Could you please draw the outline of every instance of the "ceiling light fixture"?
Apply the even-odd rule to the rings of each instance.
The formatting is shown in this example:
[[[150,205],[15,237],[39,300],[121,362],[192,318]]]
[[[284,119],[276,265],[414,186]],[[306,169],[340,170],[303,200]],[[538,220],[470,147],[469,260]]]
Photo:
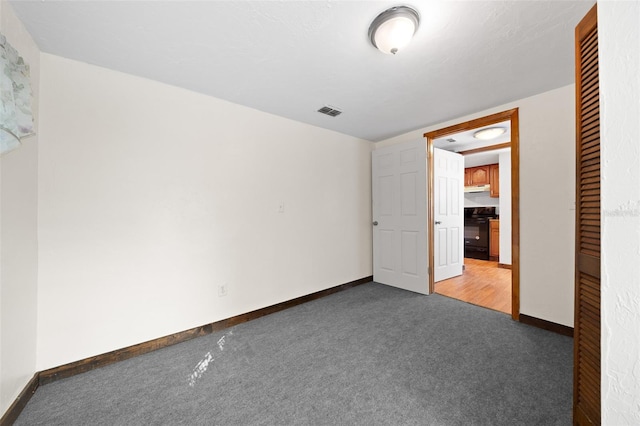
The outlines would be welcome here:
[[[395,6],[379,14],[370,25],[368,33],[371,43],[382,52],[388,54],[396,54],[398,50],[406,46],[411,40],[419,25],[419,15],[417,11],[407,6]]]
[[[490,128],[486,128],[478,131],[473,134],[474,138],[484,140],[488,140],[493,139],[505,133],[506,129],[502,127],[492,127]]]

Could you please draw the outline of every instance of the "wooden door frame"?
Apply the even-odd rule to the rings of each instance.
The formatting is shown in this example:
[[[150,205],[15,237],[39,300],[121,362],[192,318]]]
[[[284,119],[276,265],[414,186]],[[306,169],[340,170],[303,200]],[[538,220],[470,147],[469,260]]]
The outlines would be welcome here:
[[[519,320],[520,308],[520,229],[519,206],[520,193],[519,186],[519,129],[518,108],[509,110],[461,123],[441,129],[425,133],[424,136],[427,141],[427,174],[428,178],[427,193],[428,206],[427,213],[429,277],[429,291],[433,294],[435,286],[433,273],[434,269],[434,204],[433,200],[434,188],[434,178],[433,141],[442,137],[461,132],[510,120],[511,124],[511,203],[512,225],[511,235],[512,243],[512,266],[511,270],[512,294],[512,316],[513,320]]]

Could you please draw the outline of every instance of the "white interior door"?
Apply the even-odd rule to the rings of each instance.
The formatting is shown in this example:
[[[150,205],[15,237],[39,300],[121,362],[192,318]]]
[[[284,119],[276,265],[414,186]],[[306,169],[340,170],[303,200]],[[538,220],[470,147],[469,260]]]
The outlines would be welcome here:
[[[374,150],[372,154],[373,247],[373,259],[374,281],[423,294],[429,294],[427,274],[428,256],[427,252],[426,159],[426,141],[420,140]]]
[[[434,282],[440,281],[463,274],[464,250],[464,160],[462,155],[440,149],[434,148],[434,266]]]

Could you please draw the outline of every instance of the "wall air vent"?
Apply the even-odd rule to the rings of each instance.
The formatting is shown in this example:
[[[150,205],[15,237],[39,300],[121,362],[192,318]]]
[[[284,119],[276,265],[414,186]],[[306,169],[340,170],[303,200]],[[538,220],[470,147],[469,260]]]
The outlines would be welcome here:
[[[316,111],[332,117],[336,117],[342,113],[342,111],[334,107],[329,106],[325,106],[321,108]]]

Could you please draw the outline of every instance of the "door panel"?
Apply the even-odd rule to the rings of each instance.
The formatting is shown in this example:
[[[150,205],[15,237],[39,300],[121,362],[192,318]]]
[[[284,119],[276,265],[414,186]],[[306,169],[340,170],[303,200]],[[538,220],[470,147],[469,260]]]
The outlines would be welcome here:
[[[405,173],[401,175],[401,180],[402,198],[401,203],[403,216],[414,216],[417,214],[416,189],[417,182],[416,181],[417,173],[413,172],[411,173]]]
[[[393,241],[393,230],[387,230],[379,229],[379,254],[380,252],[379,261],[379,266],[381,270],[392,273],[394,272],[394,254],[393,250],[394,246]]]
[[[416,277],[418,276],[418,260],[416,256],[418,248],[418,241],[419,233],[412,231],[402,231],[401,234],[402,258],[402,274],[409,275]]]
[[[439,215],[446,215],[447,213],[447,182],[447,178],[440,175],[437,179],[438,184],[436,194],[437,192],[437,198],[436,208]]]
[[[422,140],[379,149],[372,153],[372,167],[373,225],[373,246],[374,281],[425,294],[429,293],[427,270],[428,263],[426,226],[427,218],[426,195],[426,142]]]
[[[442,228],[435,230],[436,241],[438,242],[436,245],[437,254],[438,254],[436,261],[437,268],[439,269],[447,266],[447,230]]]
[[[462,264],[462,260],[461,253],[463,252],[463,248],[461,246],[461,242],[463,238],[462,234],[460,232],[460,228],[451,228],[449,231],[451,235],[449,236],[449,240],[451,243],[451,262],[454,264]]]
[[[393,175],[388,175],[386,176],[380,176],[379,179],[380,200],[379,215],[388,217],[392,216],[393,212],[392,203],[393,205]]]

